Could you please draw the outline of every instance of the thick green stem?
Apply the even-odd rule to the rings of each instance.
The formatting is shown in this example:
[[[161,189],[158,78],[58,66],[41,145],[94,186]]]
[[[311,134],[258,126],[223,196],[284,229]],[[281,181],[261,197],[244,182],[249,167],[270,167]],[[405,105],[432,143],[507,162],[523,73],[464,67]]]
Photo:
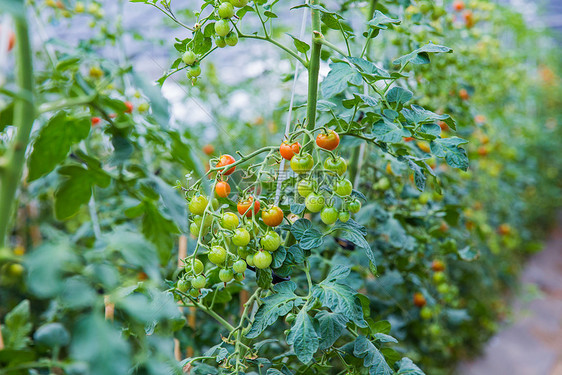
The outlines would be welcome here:
[[[321,31],[320,13],[317,9],[311,8],[312,39],[311,46],[311,55],[308,70],[308,87],[307,110],[307,129],[310,131],[315,129],[318,94],[318,84],[320,61],[320,56],[322,47],[320,29]],[[310,5],[319,5],[319,0],[311,0]],[[304,144],[308,143],[308,138],[305,134]]]
[[[0,247],[5,245],[15,198],[16,191],[19,184],[25,160],[25,154],[29,141],[35,115],[35,109],[33,95],[33,79],[32,56],[28,32],[27,20],[23,18],[16,18],[17,74],[16,78],[19,91],[19,96],[15,99],[14,112],[14,123],[18,129],[13,141],[6,153],[4,169],[1,176],[0,197]]]

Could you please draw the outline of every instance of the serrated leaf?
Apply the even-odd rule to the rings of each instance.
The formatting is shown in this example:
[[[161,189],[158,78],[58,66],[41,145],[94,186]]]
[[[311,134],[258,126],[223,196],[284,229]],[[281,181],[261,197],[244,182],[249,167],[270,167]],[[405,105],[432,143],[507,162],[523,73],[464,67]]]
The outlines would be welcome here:
[[[266,269],[257,269],[256,274],[257,280],[257,284],[260,288],[264,289],[268,289],[271,285],[273,279],[272,275],[272,271],[268,268]]]
[[[311,250],[317,248],[321,246],[323,242],[323,236],[321,232],[314,228],[308,228],[303,234],[299,242],[300,247],[304,250]]]
[[[256,314],[254,321],[250,330],[246,335],[249,338],[255,338],[261,334],[267,327],[275,323],[279,316],[284,316],[292,310],[298,297],[294,292],[298,286],[293,282],[289,281],[285,281],[273,286],[273,294],[262,299],[263,304],[261,305]]]
[[[377,29],[387,29],[389,24],[399,24],[402,22],[398,19],[394,19],[387,16],[380,11],[376,10],[373,18],[368,22],[366,23],[371,27]]]
[[[275,251],[274,251],[272,255],[273,259],[272,264],[272,268],[278,268],[282,266],[285,260],[287,255],[287,251],[285,247],[282,246]]]
[[[368,340],[365,336],[359,336],[355,341],[353,354],[358,358],[364,358],[364,367],[369,368],[369,375],[392,375],[394,372],[387,363],[383,355],[375,345]]]
[[[291,232],[296,239],[299,240],[301,239],[306,230],[312,228],[312,224],[310,220],[302,218],[303,219],[298,219],[291,227]]]
[[[328,98],[332,97],[342,92],[347,88],[349,83],[356,85],[361,85],[362,81],[361,75],[347,63],[340,62],[330,64],[331,69],[326,77],[321,84],[321,89],[323,97]]]
[[[467,153],[463,148],[458,146],[462,144],[468,143],[468,141],[457,137],[452,137],[450,138],[437,138],[430,143],[431,152],[438,157],[444,157],[446,161],[451,167],[458,168],[464,171],[467,170],[469,165]]]
[[[413,95],[413,93],[409,90],[405,89],[401,87],[395,86],[390,89],[386,94],[386,98],[389,103],[398,103],[403,104],[407,102],[412,99]]]
[[[293,345],[295,353],[300,361],[306,364],[312,360],[313,356],[319,348],[319,338],[312,321],[306,310],[302,309],[297,315],[290,332],[287,338],[287,342],[289,345]]]
[[[320,343],[319,348],[324,350],[332,346],[341,335],[344,330],[345,330],[348,319],[343,313],[335,313],[323,310],[315,315],[315,319],[318,320],[318,332],[320,339]]]
[[[297,50],[298,51],[304,54],[305,54],[310,50],[310,46],[305,42],[290,34],[288,34],[293,40],[294,45]]]
[[[393,61],[393,64],[399,65],[403,65],[409,62],[416,64],[428,64],[430,61],[429,57],[429,53],[451,53],[452,49],[451,48],[431,43],[427,44],[406,55],[400,57]]]
[[[400,361],[395,364],[398,366],[398,370],[397,375],[425,375],[425,373],[408,358],[407,357],[403,357]]]
[[[32,329],[32,326],[30,314],[30,305],[28,300],[23,300],[9,312],[5,315],[5,322],[3,328],[5,344],[5,349],[12,349],[16,350],[25,348],[28,344],[30,342],[29,335]]]
[[[398,143],[402,141],[403,137],[407,137],[411,135],[406,129],[400,128],[393,123],[385,119],[381,119],[373,124],[372,128],[372,132],[376,139],[382,142],[391,143]]]

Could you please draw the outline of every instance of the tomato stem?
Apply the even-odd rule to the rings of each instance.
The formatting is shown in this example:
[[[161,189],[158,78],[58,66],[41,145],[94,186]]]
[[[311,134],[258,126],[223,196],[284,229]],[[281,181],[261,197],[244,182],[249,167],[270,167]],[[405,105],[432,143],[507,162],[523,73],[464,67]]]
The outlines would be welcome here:
[[[320,61],[320,57],[322,45],[321,40],[318,36],[321,30],[320,15],[320,11],[311,7],[312,40],[311,45],[311,55],[308,70],[308,86],[307,109],[307,128],[310,132],[315,128],[316,122],[316,116],[318,96],[318,84]],[[319,6],[319,0],[310,0],[310,6]],[[305,136],[303,149],[308,149],[308,136]]]

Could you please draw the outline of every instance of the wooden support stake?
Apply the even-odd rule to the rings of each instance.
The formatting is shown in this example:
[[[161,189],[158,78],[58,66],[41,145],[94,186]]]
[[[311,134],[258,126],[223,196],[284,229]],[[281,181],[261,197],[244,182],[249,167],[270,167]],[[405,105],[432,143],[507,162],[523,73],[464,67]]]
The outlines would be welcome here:
[[[115,308],[114,304],[110,302],[109,294],[104,296],[105,312],[105,319],[113,321],[114,317],[114,308]]]
[[[4,348],[4,343],[2,333],[2,327],[0,324],[0,350],[3,350]]]

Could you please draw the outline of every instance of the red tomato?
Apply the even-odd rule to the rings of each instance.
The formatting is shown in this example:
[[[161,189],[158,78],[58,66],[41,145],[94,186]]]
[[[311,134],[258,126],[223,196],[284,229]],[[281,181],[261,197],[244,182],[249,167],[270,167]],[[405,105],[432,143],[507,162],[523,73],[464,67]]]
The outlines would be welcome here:
[[[282,223],[284,215],[282,210],[277,206],[272,206],[272,207],[266,210],[262,211],[261,217],[264,222],[267,226],[274,227],[279,225]]]
[[[216,185],[215,189],[217,196],[224,198],[228,197],[231,191],[231,188],[227,181],[218,181]]]
[[[246,217],[252,217],[252,211],[250,208],[252,205],[254,214],[255,216],[258,213],[260,208],[260,204],[259,200],[254,202],[254,197],[251,196],[247,198],[239,201],[237,205],[237,209],[240,215],[246,215]]]
[[[415,306],[420,307],[424,307],[426,304],[426,300],[422,293],[418,292],[416,292],[413,297],[413,301]]]
[[[459,90],[459,97],[463,100],[468,100],[470,96],[469,95],[466,89],[463,89]]]
[[[412,137],[405,137],[403,138],[405,142],[410,142],[414,140],[414,138]]]
[[[15,35],[13,31],[12,30],[8,30],[8,52],[12,50],[15,44]],[[0,25],[0,38],[2,33],[2,28]]]
[[[234,163],[236,161],[235,160],[231,155],[225,154],[221,156],[220,155],[219,161],[216,165],[215,167],[218,168],[226,166]],[[233,167],[221,173],[224,175],[229,175],[233,173],[237,167]]]
[[[316,144],[321,148],[328,150],[333,150],[338,147],[340,140],[339,136],[334,130],[330,130],[326,133],[322,132],[316,137]]]
[[[442,271],[441,272],[445,270],[445,264],[440,260],[433,260],[431,267],[433,271],[438,272]]]
[[[93,127],[97,125],[101,122],[101,119],[98,117],[92,117],[91,120],[91,126]]]
[[[212,144],[208,144],[204,146],[203,145],[202,151],[207,155],[212,155],[214,153],[215,149],[213,145]]]
[[[300,150],[301,145],[297,142],[290,144],[286,141],[285,141],[281,144],[280,149],[280,153],[283,158],[287,160],[291,160],[295,154],[298,154]]]
[[[465,5],[463,1],[461,0],[456,0],[458,1],[454,1],[453,5],[453,9],[458,12],[459,11],[463,10],[465,7]]]
[[[124,103],[127,108],[125,111],[127,113],[132,113],[134,107],[132,103],[129,101],[125,101]]]

